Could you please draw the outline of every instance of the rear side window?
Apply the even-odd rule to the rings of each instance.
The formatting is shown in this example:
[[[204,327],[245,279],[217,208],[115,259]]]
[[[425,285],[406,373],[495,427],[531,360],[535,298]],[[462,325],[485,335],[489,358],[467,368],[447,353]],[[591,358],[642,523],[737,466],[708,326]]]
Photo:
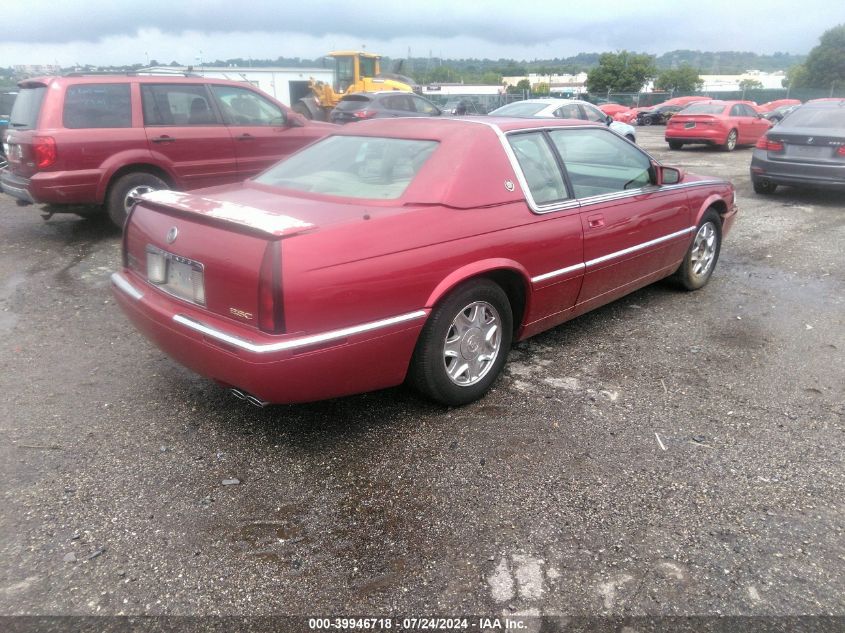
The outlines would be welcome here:
[[[41,106],[46,90],[45,85],[33,88],[25,88],[20,91],[15,101],[10,117],[10,122],[9,127],[16,129],[31,129],[36,127],[40,111]]]
[[[204,85],[188,84],[146,84],[141,86],[144,122],[148,126],[168,126],[213,125],[220,123],[211,105],[208,94]]]
[[[69,86],[66,91],[63,113],[63,121],[64,127],[72,129],[91,128],[120,128],[131,127],[131,110],[130,87],[128,83],[117,83],[113,84],[81,84]]]
[[[371,137],[333,136],[322,140],[300,151],[256,177],[256,182],[295,190],[340,197],[364,199],[395,199],[401,196],[421,168],[438,146],[437,141]]]
[[[509,142],[519,163],[534,202],[539,205],[549,204],[568,197],[563,178],[553,153],[542,132],[532,132],[509,136]]]

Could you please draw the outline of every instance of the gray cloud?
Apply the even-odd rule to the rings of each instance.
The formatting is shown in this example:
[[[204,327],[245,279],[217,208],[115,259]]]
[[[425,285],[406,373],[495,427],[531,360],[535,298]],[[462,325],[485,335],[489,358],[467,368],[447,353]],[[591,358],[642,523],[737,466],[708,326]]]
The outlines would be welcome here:
[[[227,0],[81,0],[60,4],[55,0],[7,0],[3,13],[4,33],[0,51],[17,59],[51,56],[60,57],[109,49],[108,58],[142,60],[146,51],[159,56],[186,56],[178,51],[203,49],[207,58],[296,56],[312,57],[326,52],[335,41],[358,46],[366,42],[371,50],[401,56],[413,42],[417,54],[430,47],[447,57],[561,57],[577,53],[624,49],[659,53],[675,49],[807,52],[826,28],[845,21],[845,5],[824,0],[803,0],[799,13],[790,2],[789,19],[769,4],[764,12],[753,0],[709,0],[697,3],[660,0],[566,4],[558,0],[488,0],[484,2],[445,0],[368,0],[364,4],[341,0],[311,0],[300,5],[282,0],[254,0],[240,4]]]

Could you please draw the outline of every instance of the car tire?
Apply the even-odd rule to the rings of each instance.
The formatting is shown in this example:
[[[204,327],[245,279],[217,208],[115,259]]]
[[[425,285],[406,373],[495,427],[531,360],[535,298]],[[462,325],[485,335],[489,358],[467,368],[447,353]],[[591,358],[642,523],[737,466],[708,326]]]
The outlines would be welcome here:
[[[769,195],[774,193],[777,188],[777,184],[774,183],[769,180],[765,179],[756,179],[752,181],[752,183],[755,193],[765,195]]]
[[[669,149],[674,150],[679,150],[683,148],[684,143],[677,141],[668,141],[668,143]]]
[[[644,117],[642,118],[642,122],[641,124],[645,126],[649,126],[653,124],[653,120],[649,117]]]
[[[123,227],[134,199],[138,196],[149,192],[168,188],[169,184],[159,177],[147,172],[130,172],[120,177],[111,185],[107,199],[107,212],[112,222],[119,227]]]
[[[728,134],[725,142],[722,147],[725,151],[730,152],[736,148],[737,144],[738,133],[736,129],[732,129]]]
[[[722,238],[722,225],[720,215],[712,208],[706,211],[696,229],[692,241],[681,265],[672,277],[683,288],[690,291],[699,289],[706,285],[712,275],[719,258]]]
[[[423,394],[440,403],[450,406],[465,405],[483,396],[492,386],[506,362],[513,335],[513,315],[508,297],[499,285],[488,279],[476,279],[458,286],[433,310],[420,336],[411,361],[408,382]]]

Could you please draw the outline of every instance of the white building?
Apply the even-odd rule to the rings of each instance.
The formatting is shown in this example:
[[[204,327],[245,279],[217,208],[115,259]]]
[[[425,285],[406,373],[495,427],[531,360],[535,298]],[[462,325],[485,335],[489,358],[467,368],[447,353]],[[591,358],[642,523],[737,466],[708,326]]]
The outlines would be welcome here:
[[[310,78],[332,84],[334,79],[334,70],[329,68],[292,68],[270,67],[204,67],[194,67],[189,71],[200,76],[238,81],[251,84],[285,104],[289,106],[299,99],[310,94],[308,87]],[[166,66],[143,69],[144,71],[161,72],[188,72],[188,67],[173,67]]]
[[[451,96],[474,95],[488,95],[495,96],[499,94],[503,91],[502,86],[497,85],[475,84],[450,84],[432,84],[422,87],[422,94],[425,96]]]

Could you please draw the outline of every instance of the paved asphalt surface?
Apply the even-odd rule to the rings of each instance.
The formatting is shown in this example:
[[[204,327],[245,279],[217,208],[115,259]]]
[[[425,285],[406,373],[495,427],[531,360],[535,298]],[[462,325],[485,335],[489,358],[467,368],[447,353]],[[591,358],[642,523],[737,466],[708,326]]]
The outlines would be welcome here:
[[[496,389],[475,405],[449,410],[434,405],[403,388],[308,405],[253,408],[176,365],[134,331],[110,297],[109,275],[119,264],[120,234],[105,224],[66,215],[43,222],[36,207],[17,208],[3,195],[0,205],[0,614],[358,614],[727,614],[845,614],[845,419],[844,195],[783,190],[768,198],[753,194],[748,175],[750,148],[729,153],[694,147],[669,153],[659,128],[640,129],[640,143],[666,163],[729,178],[737,185],[741,212],[708,288],[690,294],[659,283],[517,346]]]

